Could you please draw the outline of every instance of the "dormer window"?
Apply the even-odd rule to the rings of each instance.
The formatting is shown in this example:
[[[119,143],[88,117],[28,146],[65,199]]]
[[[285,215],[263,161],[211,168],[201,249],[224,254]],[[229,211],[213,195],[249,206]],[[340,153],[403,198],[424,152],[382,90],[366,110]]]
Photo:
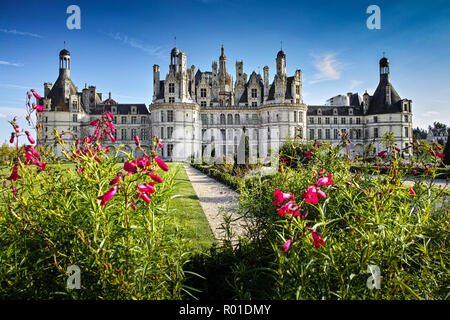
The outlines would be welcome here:
[[[318,109],[318,115],[322,115],[322,110],[320,109]]]
[[[132,114],[136,114],[137,108],[136,106],[132,106],[131,108],[131,112]]]
[[[253,98],[257,98],[257,89],[253,88],[252,90],[251,88],[251,97]]]
[[[338,113],[336,108],[334,108],[333,111],[333,115],[337,115]]]
[[[111,110],[112,113],[115,114],[117,113],[117,108],[116,107],[112,107]]]
[[[349,115],[353,115],[353,108],[350,108],[349,111]]]
[[[169,93],[174,93],[175,91],[175,84],[173,83],[169,83]]]

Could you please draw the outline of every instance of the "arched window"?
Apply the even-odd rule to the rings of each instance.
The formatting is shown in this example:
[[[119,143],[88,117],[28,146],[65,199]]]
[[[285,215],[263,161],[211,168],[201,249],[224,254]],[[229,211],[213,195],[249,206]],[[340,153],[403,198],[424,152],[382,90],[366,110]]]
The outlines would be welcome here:
[[[235,123],[236,125],[240,125],[240,115],[239,114],[235,114]]]
[[[224,114],[221,114],[220,117],[220,123],[221,125],[225,125],[226,123],[226,119]]]
[[[228,114],[227,117],[227,123],[228,125],[232,125],[233,123],[233,116],[232,114]]]

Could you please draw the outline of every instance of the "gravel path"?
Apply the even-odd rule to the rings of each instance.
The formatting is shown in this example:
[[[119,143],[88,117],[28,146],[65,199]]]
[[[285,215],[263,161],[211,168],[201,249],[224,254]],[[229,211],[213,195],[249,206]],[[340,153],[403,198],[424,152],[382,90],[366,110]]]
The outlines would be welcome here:
[[[225,229],[223,231],[224,217],[226,213],[231,214],[231,221],[230,226],[232,243],[236,244],[239,236],[245,236],[244,222],[236,212],[236,209],[239,195],[234,191],[189,165],[183,165],[194,189],[200,201],[203,210],[206,216],[213,234],[217,241],[222,242],[226,237]]]

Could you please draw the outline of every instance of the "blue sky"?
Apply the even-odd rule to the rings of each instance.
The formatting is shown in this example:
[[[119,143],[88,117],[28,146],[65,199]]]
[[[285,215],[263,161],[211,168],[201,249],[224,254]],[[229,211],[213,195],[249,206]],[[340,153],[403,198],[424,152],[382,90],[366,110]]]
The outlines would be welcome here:
[[[297,68],[303,71],[304,102],[308,104],[322,104],[332,96],[349,92],[372,93],[378,84],[378,62],[384,51],[391,62],[391,81],[400,96],[413,100],[413,125],[425,128],[436,120],[450,125],[449,99],[450,41],[450,4],[449,0],[411,1],[252,1],[240,0],[132,1],[35,1],[1,0],[0,6],[0,142],[8,139],[11,131],[8,122],[15,115],[24,118],[25,91],[32,87],[42,94],[44,82],[55,82],[58,75],[58,54],[66,40],[66,47],[71,53],[71,75],[76,86],[81,90],[86,85],[95,85],[105,98],[110,90],[114,99],[121,103],[150,103],[152,95],[152,64],[160,64],[162,77],[167,73],[170,51],[174,44],[174,36],[178,48],[187,53],[188,66],[194,65],[203,71],[210,70],[212,61],[219,60],[220,46],[224,43],[228,70],[234,77],[236,60],[244,60],[244,70],[248,75],[269,65],[271,81],[274,75],[276,54],[280,48],[280,40],[287,55],[287,71],[291,76]],[[81,10],[81,30],[69,30],[66,26],[67,6],[77,4]],[[366,10],[369,5],[379,5],[381,13],[381,30],[369,30],[366,25],[367,15]]]

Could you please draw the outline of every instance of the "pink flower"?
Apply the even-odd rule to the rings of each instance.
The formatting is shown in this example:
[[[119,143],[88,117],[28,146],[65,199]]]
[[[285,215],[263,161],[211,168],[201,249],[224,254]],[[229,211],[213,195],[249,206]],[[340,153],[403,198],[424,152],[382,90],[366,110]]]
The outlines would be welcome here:
[[[98,118],[90,122],[90,126],[95,126],[99,121],[99,119]]]
[[[309,186],[308,191],[303,194],[302,197],[303,198],[304,198],[307,203],[309,203],[318,204],[319,200],[317,196],[317,190],[315,186]]]
[[[319,234],[313,229],[311,229],[311,233],[313,238],[313,244],[316,248],[318,250],[321,245],[324,246],[324,242],[322,238],[320,238]]]
[[[116,177],[117,178],[115,178],[108,184],[113,185],[114,185],[118,183],[121,179],[123,175],[121,172],[119,172]]]
[[[158,157],[155,157],[154,159],[157,165],[164,171],[168,171],[169,169],[169,168],[165,162]]]
[[[409,192],[411,196],[415,196],[416,194],[416,192],[411,188],[410,187]]]
[[[137,187],[140,192],[147,193],[154,193],[155,191],[154,187],[147,183],[143,184],[137,185]]]
[[[32,136],[31,136],[29,131],[25,131],[26,134],[28,139],[31,144],[35,144],[35,141]]]
[[[307,159],[311,157],[312,150],[311,152],[311,150],[307,150],[306,154],[305,152],[304,155],[306,159],[307,157]]]
[[[325,172],[325,169],[323,168],[319,171],[319,175],[323,176]]]
[[[283,192],[279,190],[275,190],[274,192],[274,196],[277,198],[272,202],[276,205],[278,205],[280,204],[285,200],[294,198],[294,194],[284,193]]]
[[[120,187],[118,186],[114,186],[103,195],[97,198],[99,200],[101,200],[100,206],[105,206],[108,201],[112,198]]]
[[[138,138],[137,134],[135,137],[134,135],[135,144],[138,146],[140,146],[139,136]]]
[[[289,201],[277,210],[278,214],[281,216],[285,215],[283,214],[289,214],[293,212],[291,211],[295,203],[295,201]]]
[[[326,198],[326,194],[319,188],[317,188],[317,192],[318,196],[320,196],[322,198]]]
[[[151,173],[147,174],[151,177],[150,178],[156,182],[161,183],[163,182],[163,179],[160,177],[154,174]]]
[[[317,185],[326,186],[332,185],[334,183],[331,178],[332,178],[332,174],[328,174],[330,175],[320,178],[316,183]]]
[[[416,168],[415,170],[414,168],[411,172],[411,174],[415,175],[417,172]]]
[[[395,145],[394,149],[395,151],[400,152],[401,150],[397,147]]]
[[[8,180],[15,181],[21,178],[21,176],[19,176],[17,172],[18,171],[18,167],[16,164],[13,168],[13,170],[9,178],[7,178]]]
[[[11,134],[10,142],[9,140],[10,143],[14,143],[15,135],[15,134],[13,131]]]
[[[385,150],[383,151],[382,151],[378,153],[378,157],[383,158],[381,159],[385,159],[387,157],[386,152],[388,151]]]
[[[128,174],[131,174],[137,172],[137,168],[135,164],[134,165],[134,161],[128,162],[128,161],[124,163],[123,171],[124,170],[128,172]]]
[[[282,246],[282,250],[285,252],[289,250],[291,243],[291,239],[288,239]]]
[[[162,145],[161,139],[158,139],[158,144],[160,148],[163,148],[163,143]]]
[[[36,107],[35,105],[35,110],[39,112],[42,112],[44,110],[44,106],[42,105],[37,105]]]
[[[112,132],[107,131],[106,132],[110,138],[112,143],[116,142],[116,141],[115,137],[110,133]]]
[[[17,188],[15,186],[11,186],[13,196],[15,197],[16,195]]]
[[[36,99],[41,100],[42,99],[40,95],[37,94],[34,90],[35,89],[31,89],[32,94],[33,94]]]
[[[316,141],[314,141],[313,146],[314,147],[315,147],[319,148],[320,146],[320,144]]]
[[[434,151],[434,156],[438,157],[442,159],[444,159],[445,155],[446,154],[443,154],[438,151]]]
[[[142,199],[149,204],[150,203],[150,199],[148,195],[145,193],[139,193],[138,198],[141,198]]]

